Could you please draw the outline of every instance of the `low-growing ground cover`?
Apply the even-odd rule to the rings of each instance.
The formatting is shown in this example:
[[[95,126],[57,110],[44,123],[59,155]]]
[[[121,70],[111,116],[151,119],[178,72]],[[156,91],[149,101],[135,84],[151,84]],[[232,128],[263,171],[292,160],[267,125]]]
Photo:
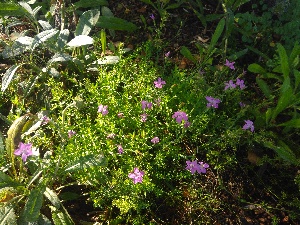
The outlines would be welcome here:
[[[82,0],[71,3],[56,1],[56,7],[60,14],[46,9],[54,3],[29,1],[16,5],[8,5],[19,17],[8,15],[2,16],[1,25],[3,30],[2,49],[3,69],[1,99],[1,162],[0,185],[1,200],[0,217],[4,224],[256,224],[299,224],[299,114],[299,64],[300,46],[285,38],[276,41],[272,36],[265,36],[268,30],[278,34],[270,25],[281,23],[287,29],[291,29],[280,15],[288,10],[293,15],[297,15],[296,2],[276,1],[269,5],[247,1],[233,1],[213,3],[196,1],[127,1],[123,3],[96,1],[92,4]],[[9,30],[20,16],[19,36],[16,40],[6,39],[15,29]],[[72,21],[68,15],[77,16],[77,21]],[[194,27],[202,28],[203,32],[198,33]],[[77,10],[70,14],[70,7]],[[248,15],[249,9],[255,14]],[[130,33],[118,30],[135,31]],[[47,15],[43,21],[41,15]]]

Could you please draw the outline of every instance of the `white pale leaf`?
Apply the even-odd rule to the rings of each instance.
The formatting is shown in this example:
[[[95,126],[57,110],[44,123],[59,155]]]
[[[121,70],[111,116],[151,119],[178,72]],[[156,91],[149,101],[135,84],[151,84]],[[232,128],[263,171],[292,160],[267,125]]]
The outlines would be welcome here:
[[[30,46],[33,42],[34,39],[31,37],[26,36],[22,37],[18,37],[20,38],[16,39],[16,42],[18,42],[23,45],[28,46]]]
[[[24,2],[19,2],[20,5],[29,13],[30,13],[30,15],[34,16],[34,13],[32,9],[28,3]]]
[[[50,23],[49,22],[41,20],[38,20],[39,24],[42,26],[43,30],[49,30],[54,28],[50,25]]]
[[[120,57],[118,56],[107,56],[102,59],[100,59],[96,62],[101,65],[106,64],[114,64],[119,62],[120,61]]]
[[[67,44],[70,47],[79,47],[81,46],[93,44],[93,38],[90,37],[86,35],[78,35]]]
[[[1,91],[4,92],[7,88],[14,77],[14,75],[17,70],[20,66],[21,65],[14,65],[12,66],[7,70],[5,74],[2,78],[2,86]]]
[[[40,43],[42,43],[46,41],[58,33],[58,30],[56,29],[52,29],[50,30],[46,30],[38,34],[34,37],[34,40],[32,44],[32,50],[37,47]]]
[[[63,62],[72,60],[72,57],[70,55],[62,53],[57,53],[51,58],[53,59],[49,60],[49,64],[53,63],[54,62]]]
[[[88,35],[93,27],[94,27],[98,20],[100,15],[100,11],[96,9],[92,10],[89,10],[85,12],[81,15],[75,31],[75,36],[82,35]]]

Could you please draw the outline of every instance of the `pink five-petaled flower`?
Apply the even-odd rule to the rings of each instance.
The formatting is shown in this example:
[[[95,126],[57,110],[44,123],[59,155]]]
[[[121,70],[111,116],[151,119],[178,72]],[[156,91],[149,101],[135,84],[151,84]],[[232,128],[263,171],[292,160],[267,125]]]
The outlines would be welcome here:
[[[147,118],[148,115],[145,113],[143,114],[141,114],[141,122],[146,122]]]
[[[157,137],[155,137],[150,141],[155,144],[159,142],[161,140]]]
[[[123,148],[122,145],[117,145],[118,151],[119,154],[123,154],[124,150],[123,152]]]
[[[158,88],[162,88],[164,84],[165,86],[166,82],[159,77],[158,78],[155,82],[154,80],[154,84],[157,89]]]
[[[205,97],[208,102],[207,105],[208,108],[212,107],[214,108],[218,108],[218,104],[221,102],[220,99],[217,99],[210,96],[207,96]]]
[[[238,77],[236,80],[236,85],[238,85],[242,91],[244,88],[246,88],[245,83],[244,85],[244,80],[240,80]]]
[[[231,62],[226,59],[226,63],[224,65],[228,67],[233,70],[235,70],[234,63],[236,62]]]
[[[131,179],[132,179],[134,184],[138,183],[142,183],[144,174],[146,174],[142,171],[141,171],[136,167],[135,167],[133,172],[132,172],[127,176]]]
[[[234,89],[236,87],[236,83],[235,85],[234,83],[231,79],[230,81],[225,83],[225,90],[230,89]]]
[[[167,59],[170,55],[170,52],[169,50],[166,54],[165,52],[165,56]]]
[[[145,108],[151,109],[153,104],[150,102],[148,102],[144,100],[141,101],[142,109],[143,110],[147,109]]]
[[[25,144],[21,142],[20,142],[18,147],[20,147],[14,151],[14,154],[18,156],[22,155],[21,156],[23,161],[25,162],[28,156],[34,155],[33,154],[32,149],[32,145],[31,143]]]
[[[186,161],[187,166],[186,167],[187,171],[188,169],[193,175],[196,171],[200,174],[202,173],[206,173],[206,168],[207,168],[210,166],[206,163],[201,162],[198,164],[197,160],[191,161],[187,160],[189,161]]]
[[[76,134],[76,132],[72,130],[68,130],[68,137],[70,138]]]
[[[102,115],[107,115],[109,111],[108,110],[107,108],[109,107],[107,105],[105,106],[101,104],[102,105],[99,105],[98,109],[98,113],[102,113]]]
[[[254,126],[252,121],[250,120],[245,120],[245,124],[242,129],[245,130],[250,129],[252,133],[253,131],[254,133]]]
[[[186,113],[182,111],[179,111],[175,112],[172,116],[172,118],[176,118],[176,122],[180,124],[181,124],[182,121],[186,122],[188,121],[188,117]]]

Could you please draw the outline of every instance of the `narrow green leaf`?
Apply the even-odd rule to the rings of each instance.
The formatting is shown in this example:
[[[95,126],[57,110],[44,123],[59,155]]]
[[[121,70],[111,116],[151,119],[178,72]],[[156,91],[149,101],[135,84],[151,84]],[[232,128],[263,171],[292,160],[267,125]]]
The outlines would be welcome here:
[[[94,27],[98,20],[100,15],[100,11],[96,9],[92,10],[89,10],[85,12],[80,16],[79,21],[76,27],[75,34],[75,36],[82,35],[88,35],[93,27]]]
[[[296,165],[300,164],[299,163],[295,155],[289,147],[282,141],[278,141],[278,145],[280,146],[275,146],[273,143],[269,142],[264,142],[263,145],[268,148],[272,149],[284,160],[292,164]]]
[[[107,163],[105,158],[103,157],[105,156],[100,156],[96,157],[93,155],[88,155],[80,158],[80,159],[73,162],[68,165],[65,169],[66,172],[72,172],[84,169],[85,168],[100,166],[106,166]]]
[[[30,222],[34,222],[38,220],[40,214],[40,210],[43,204],[43,194],[45,190],[44,188],[38,187],[38,188],[31,190],[30,194],[25,204],[23,214],[25,221]]]
[[[300,72],[297,70],[293,70],[294,77],[295,77],[294,92],[296,92],[298,87],[300,83]]]
[[[195,63],[197,62],[197,61],[188,48],[184,46],[182,46],[180,50],[180,53],[186,58]]]
[[[0,16],[24,16],[28,13],[27,12],[24,8],[19,5],[12,3],[0,3]]]
[[[290,120],[284,123],[277,125],[280,126],[291,127],[296,128],[300,128],[300,119],[293,119],[291,120]]]
[[[211,40],[210,44],[208,48],[208,55],[211,52],[217,43],[224,29],[225,25],[225,20],[224,18],[220,20],[212,37]]]
[[[264,74],[266,73],[266,70],[258,64],[254,63],[255,64],[250,64],[248,67],[248,71],[253,72],[251,73]]]
[[[247,47],[246,49],[244,49],[238,52],[236,52],[228,57],[230,59],[234,61],[236,60],[247,53],[248,51]]]
[[[77,9],[78,8],[93,8],[101,6],[108,6],[108,1],[106,0],[81,0],[79,1],[78,1],[74,3],[74,7]]]
[[[256,81],[258,85],[259,86],[263,93],[267,98],[271,99],[272,92],[270,88],[266,82],[258,77],[256,77]]]
[[[300,46],[299,46],[298,42],[296,42],[291,53],[289,57],[289,61],[290,65],[293,65],[294,67],[294,68],[298,65],[299,61],[300,50]],[[297,63],[294,61],[298,61]]]
[[[290,72],[289,63],[288,57],[286,51],[282,45],[280,44],[277,45],[277,46],[280,59],[281,69],[283,74],[285,78],[288,77]]]
[[[137,26],[136,25],[132,23],[127,21],[120,18],[108,16],[100,16],[100,17],[96,25],[97,26],[103,28],[105,28],[115,30],[119,30],[132,32],[136,30],[137,28]]]
[[[280,95],[277,105],[274,111],[273,110],[272,120],[274,120],[280,112],[281,112],[290,106],[293,101],[295,100],[295,96],[293,95],[293,91],[291,87],[289,87],[285,92]]]
[[[13,79],[14,77],[14,75],[17,70],[21,65],[14,65],[10,67],[6,72],[2,78],[2,86],[1,91],[4,92],[7,88]]]

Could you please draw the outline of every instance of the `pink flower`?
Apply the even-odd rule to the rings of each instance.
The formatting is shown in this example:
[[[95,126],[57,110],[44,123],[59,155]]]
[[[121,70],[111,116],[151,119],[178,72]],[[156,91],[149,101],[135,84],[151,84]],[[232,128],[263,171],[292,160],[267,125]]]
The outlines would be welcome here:
[[[235,85],[234,83],[231,79],[228,83],[225,83],[225,90],[230,89],[234,89],[236,87],[236,83]]]
[[[68,137],[70,138],[76,134],[76,132],[72,130],[68,130]]]
[[[46,116],[43,116],[42,119],[42,125],[43,125],[47,124],[50,120],[50,118]]]
[[[241,79],[237,78],[236,83],[236,85],[238,85],[242,91],[245,87],[246,89],[245,83],[244,85],[244,80],[239,80]]]
[[[151,14],[150,17],[152,20],[155,20],[155,18],[154,14]]]
[[[234,63],[236,62],[231,62],[226,59],[226,63],[224,65],[228,67],[233,70],[235,70]]]
[[[192,124],[188,121],[187,120],[184,124],[184,127],[187,128]]]
[[[144,174],[146,174],[142,171],[141,171],[136,167],[135,167],[133,172],[129,173],[128,177],[133,180],[134,185],[135,184],[138,183],[142,183]]]
[[[218,104],[221,102],[220,99],[217,99],[210,96],[207,96],[205,97],[208,102],[207,105],[208,108],[212,107],[214,108],[218,108]]]
[[[153,101],[155,102],[157,106],[160,106],[161,100],[162,99],[157,99]]]
[[[27,159],[27,157],[33,155],[32,149],[32,145],[31,143],[25,144],[21,142],[20,142],[18,147],[19,148],[14,151],[14,155],[20,156],[20,154],[23,161],[24,163]]]
[[[123,152],[123,148],[122,145],[117,145],[118,151],[119,154],[123,154],[124,150]]]
[[[161,140],[157,137],[155,137],[150,141],[155,144],[159,142]]]
[[[148,116],[145,112],[144,114],[141,114],[141,122],[146,122]]]
[[[158,76],[158,80],[153,82],[155,83],[154,84],[156,88],[162,88],[164,84],[165,86],[166,82],[159,77]]]
[[[147,109],[145,108],[151,109],[153,104],[150,102],[148,102],[144,100],[141,101],[142,109],[143,110]]]
[[[252,121],[250,120],[245,120],[245,124],[242,129],[245,130],[250,129],[252,133],[253,131],[254,133],[254,126]]]
[[[99,105],[98,109],[98,113],[102,113],[102,115],[107,115],[109,111],[108,112],[108,108],[107,110],[108,106],[103,106],[102,104],[100,105]]]
[[[166,54],[165,52],[165,56],[167,59],[170,55],[170,52],[169,50]]]
[[[187,171],[188,169],[193,175],[196,171],[200,174],[202,173],[206,173],[206,168],[207,168],[210,166],[206,163],[201,162],[198,164],[197,160],[191,161],[187,160],[189,161],[186,161],[187,166],[186,167]]]
[[[188,121],[188,117],[186,113],[182,111],[179,111],[175,112],[172,116],[172,118],[175,118],[177,123],[181,124],[182,121],[186,121],[184,122]]]
[[[112,133],[107,135],[107,139],[114,139],[116,135],[117,134]]]

